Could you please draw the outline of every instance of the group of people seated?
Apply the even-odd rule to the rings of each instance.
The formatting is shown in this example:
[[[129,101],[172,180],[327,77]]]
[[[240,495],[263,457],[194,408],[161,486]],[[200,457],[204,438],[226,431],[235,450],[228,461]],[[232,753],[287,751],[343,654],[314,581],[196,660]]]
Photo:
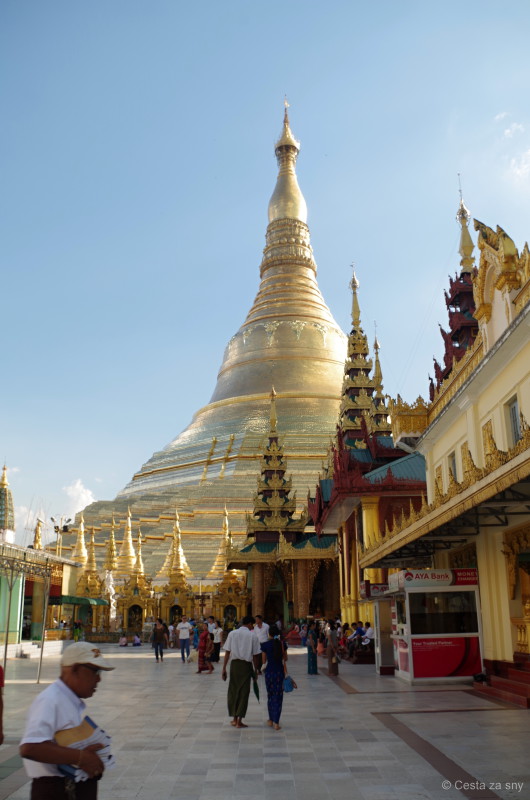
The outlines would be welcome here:
[[[342,655],[352,658],[357,650],[373,650],[374,644],[374,631],[370,621],[366,621],[363,626],[363,621],[358,621],[352,630],[346,623],[343,627],[339,641],[339,650]]]
[[[141,646],[142,642],[139,634],[135,633],[133,637],[132,644],[133,647]],[[129,643],[128,638],[124,633],[120,638],[118,643],[120,647],[126,647]]]

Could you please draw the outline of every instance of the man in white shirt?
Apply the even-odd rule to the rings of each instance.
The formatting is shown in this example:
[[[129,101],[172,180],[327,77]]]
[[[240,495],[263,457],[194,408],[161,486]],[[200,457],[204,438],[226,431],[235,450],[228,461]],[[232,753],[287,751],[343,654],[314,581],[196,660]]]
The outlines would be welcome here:
[[[370,622],[366,620],[365,625],[365,629],[364,636],[362,639],[362,645],[367,646],[371,651],[374,647],[374,636],[375,634]]]
[[[104,772],[104,765],[96,751],[102,748],[103,744],[94,744],[81,749],[59,745],[55,739],[56,732],[78,727],[84,721],[86,704],[82,700],[93,695],[100,680],[100,671],[114,669],[103,657],[98,648],[89,642],[78,642],[68,646],[62,655],[60,677],[43,691],[33,702],[29,711],[26,728],[19,748],[27,774],[32,778],[31,800],[42,800],[52,797],[56,800],[68,800],[72,797],[87,800],[97,800],[97,780]],[[70,778],[65,778],[58,765],[71,765],[82,770],[89,776],[88,780],[76,783]]]
[[[258,672],[261,664],[261,647],[253,629],[255,619],[251,616],[245,616],[239,628],[230,632],[224,646],[225,653],[222,674],[222,679],[226,681],[227,675],[227,665],[230,658],[230,677],[228,689],[228,708],[229,714],[232,718],[231,723],[234,727],[241,728],[249,727],[242,722],[247,712],[251,681],[253,673],[253,663]]]
[[[183,615],[181,621],[177,626],[177,630],[179,638],[182,662],[185,663],[189,661],[190,649],[190,631],[192,626],[190,624],[187,620],[187,616]]]
[[[259,640],[260,645],[268,640],[269,625],[263,621],[263,617],[257,614],[255,617],[256,623],[255,621],[254,632]]]
[[[211,615],[207,617],[206,623],[207,621],[208,630],[210,634],[213,634],[216,626],[216,622],[214,617],[215,616]]]

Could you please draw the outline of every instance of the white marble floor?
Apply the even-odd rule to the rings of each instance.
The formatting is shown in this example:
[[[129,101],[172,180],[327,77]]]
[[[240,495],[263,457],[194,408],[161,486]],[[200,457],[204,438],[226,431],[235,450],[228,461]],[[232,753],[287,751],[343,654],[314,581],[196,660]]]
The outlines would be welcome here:
[[[251,695],[246,730],[235,730],[228,722],[225,687],[218,667],[213,675],[196,675],[194,664],[183,665],[176,653],[170,652],[161,665],[156,663],[149,649],[120,651],[108,645],[102,648],[117,668],[103,677],[96,694],[88,703],[89,713],[112,735],[117,765],[101,779],[99,799],[136,798],[140,800],[239,800],[274,797],[283,800],[451,800],[464,797],[488,800],[530,797],[530,715],[527,711],[498,704],[473,695],[466,686],[411,687],[394,678],[376,676],[372,666],[342,664],[340,679],[328,678],[325,661],[319,663],[320,675],[307,676],[305,652],[290,649],[290,669],[300,688],[285,698],[281,732],[265,726],[267,715],[264,683],[260,705]],[[36,662],[8,661],[4,694],[6,742],[0,749],[0,800],[27,800],[30,791],[17,755],[17,744],[23,730],[26,710],[34,696],[44,687],[35,685]],[[58,673],[58,658],[44,661],[43,683],[52,681]]]

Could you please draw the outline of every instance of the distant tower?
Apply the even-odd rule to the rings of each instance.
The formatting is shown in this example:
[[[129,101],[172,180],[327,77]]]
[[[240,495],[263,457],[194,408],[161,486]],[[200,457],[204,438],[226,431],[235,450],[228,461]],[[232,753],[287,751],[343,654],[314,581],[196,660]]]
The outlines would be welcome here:
[[[0,482],[0,542],[14,543],[15,539],[15,523],[13,499],[7,478],[7,467],[4,465]]]

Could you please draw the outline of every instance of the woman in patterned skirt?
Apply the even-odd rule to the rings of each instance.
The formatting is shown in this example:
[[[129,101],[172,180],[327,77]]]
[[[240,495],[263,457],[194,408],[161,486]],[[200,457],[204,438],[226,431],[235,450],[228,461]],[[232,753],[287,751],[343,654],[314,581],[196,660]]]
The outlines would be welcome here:
[[[267,693],[267,701],[269,717],[267,724],[277,730],[281,729],[279,722],[282,710],[283,696],[283,684],[285,673],[285,663],[287,659],[285,644],[281,641],[279,629],[273,624],[269,629],[269,639],[261,645],[262,653],[262,661],[265,668],[265,681]]]

